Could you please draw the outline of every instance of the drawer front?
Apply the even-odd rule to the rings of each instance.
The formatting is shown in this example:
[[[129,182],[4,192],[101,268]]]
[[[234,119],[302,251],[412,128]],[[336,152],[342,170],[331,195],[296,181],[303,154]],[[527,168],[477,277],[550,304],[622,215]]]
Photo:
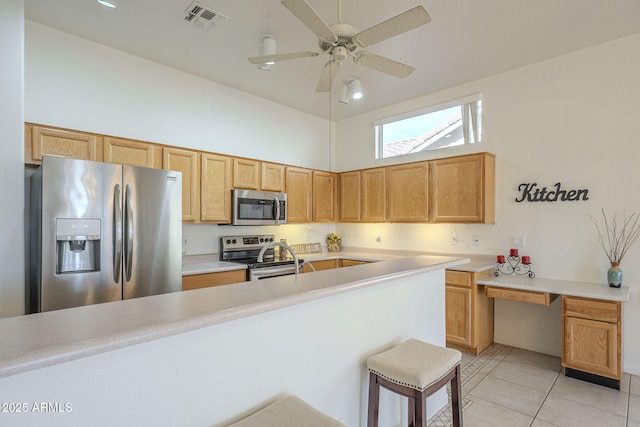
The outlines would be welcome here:
[[[445,272],[445,283],[449,285],[462,286],[467,287],[471,287],[472,282],[471,279],[472,273],[464,272],[447,270]]]
[[[597,300],[583,298],[563,296],[563,314],[566,316],[596,320],[612,323],[618,323],[620,319],[621,302]]]
[[[553,296],[548,293],[503,288],[487,286],[485,289],[486,296],[492,298],[497,298],[543,305],[550,305],[557,296]]]

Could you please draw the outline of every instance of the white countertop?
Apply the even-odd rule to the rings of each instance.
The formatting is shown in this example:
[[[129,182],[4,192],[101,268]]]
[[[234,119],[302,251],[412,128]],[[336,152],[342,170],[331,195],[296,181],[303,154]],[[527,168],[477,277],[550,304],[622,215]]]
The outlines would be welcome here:
[[[474,272],[484,271],[493,268],[495,263],[495,255],[459,254],[412,251],[375,249],[351,247],[344,247],[338,252],[330,252],[326,250],[316,253],[302,253],[297,255],[306,261],[316,261],[343,258],[361,261],[374,262],[384,261],[411,256],[425,255],[429,256],[460,257],[470,259],[467,263],[450,267],[451,270]],[[209,273],[240,269],[246,269],[245,265],[223,261],[219,261],[219,254],[190,255],[183,258],[183,276]]]
[[[288,276],[153,296],[14,317],[0,320],[0,335],[2,342],[0,349],[0,378],[145,342],[318,299],[386,282],[395,279],[457,266],[469,262],[467,258],[454,257],[414,256],[342,269]]]
[[[491,276],[486,276],[477,281],[478,284],[490,286],[548,293],[604,300],[625,302],[629,300],[630,291],[630,287],[613,288],[606,285],[600,284],[538,278],[531,278],[520,276]]]

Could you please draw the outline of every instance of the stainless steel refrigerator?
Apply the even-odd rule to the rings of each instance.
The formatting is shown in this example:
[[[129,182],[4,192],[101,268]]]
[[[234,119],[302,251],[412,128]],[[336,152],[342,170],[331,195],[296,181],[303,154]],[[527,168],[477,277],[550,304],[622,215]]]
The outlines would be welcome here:
[[[182,250],[182,177],[180,172],[45,156],[41,165],[31,177],[31,228],[27,298],[28,312],[33,313],[172,292],[181,290]]]

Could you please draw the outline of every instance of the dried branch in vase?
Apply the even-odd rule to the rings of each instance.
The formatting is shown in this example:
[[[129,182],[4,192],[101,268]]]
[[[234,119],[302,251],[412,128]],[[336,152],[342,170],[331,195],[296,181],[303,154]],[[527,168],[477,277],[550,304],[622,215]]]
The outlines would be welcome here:
[[[609,219],[602,208],[603,221],[601,225],[598,220],[590,215],[592,221],[596,227],[598,240],[599,243],[611,263],[621,263],[624,256],[633,244],[637,241],[640,236],[640,213],[633,213],[630,215],[624,214],[621,223],[618,219],[618,215],[614,214],[613,218]]]

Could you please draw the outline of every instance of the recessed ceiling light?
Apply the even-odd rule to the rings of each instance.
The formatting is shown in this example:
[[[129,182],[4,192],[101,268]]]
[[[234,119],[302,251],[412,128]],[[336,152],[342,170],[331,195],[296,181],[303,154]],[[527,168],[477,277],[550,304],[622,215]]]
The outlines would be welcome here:
[[[110,8],[117,8],[117,4],[115,0],[95,0],[101,5]]]

